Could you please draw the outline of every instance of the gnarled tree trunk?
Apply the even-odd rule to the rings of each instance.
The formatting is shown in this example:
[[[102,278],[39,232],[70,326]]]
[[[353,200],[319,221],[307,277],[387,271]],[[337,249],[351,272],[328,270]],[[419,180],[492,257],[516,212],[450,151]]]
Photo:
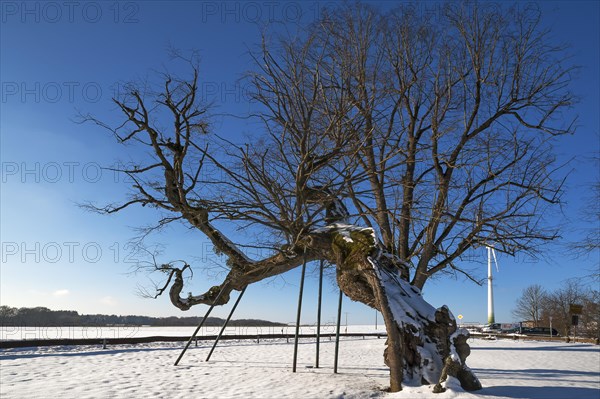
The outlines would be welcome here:
[[[471,391],[481,389],[481,385],[477,378],[466,365],[466,359],[471,352],[467,343],[468,333],[465,329],[458,329],[454,318],[446,306],[436,309],[424,300],[419,289],[413,286],[404,278],[406,269],[400,260],[386,253],[376,245],[373,229],[344,225],[330,226],[333,233],[332,247],[336,258],[338,283],[343,292],[353,300],[359,301],[380,311],[384,317],[388,338],[384,356],[386,364],[390,367],[390,388],[392,392],[401,390],[402,382],[415,382],[419,384],[435,384],[434,392],[441,392],[445,390],[442,385],[449,376],[457,378],[464,390]]]

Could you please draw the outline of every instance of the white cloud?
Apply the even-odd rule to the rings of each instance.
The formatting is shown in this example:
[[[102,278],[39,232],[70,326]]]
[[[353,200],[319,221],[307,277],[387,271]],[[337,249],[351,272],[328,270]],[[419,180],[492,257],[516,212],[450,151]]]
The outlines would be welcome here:
[[[100,303],[105,304],[103,305],[113,306],[117,305],[117,303],[116,299],[110,296],[104,296],[100,301]]]
[[[61,290],[54,291],[52,294],[53,296],[58,297],[63,297],[69,295],[70,293],[68,289],[59,289]]]

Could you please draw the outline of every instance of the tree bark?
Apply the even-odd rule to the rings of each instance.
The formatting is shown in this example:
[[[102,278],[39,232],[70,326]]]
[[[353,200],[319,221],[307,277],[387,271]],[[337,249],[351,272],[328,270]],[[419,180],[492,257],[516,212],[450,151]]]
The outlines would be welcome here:
[[[471,391],[481,389],[481,385],[477,378],[466,365],[466,359],[471,352],[467,343],[468,333],[465,329],[457,329],[456,321],[446,306],[436,309],[424,300],[419,289],[413,286],[403,278],[405,266],[400,259],[389,254],[376,245],[373,229],[342,225],[338,229],[332,231],[332,245],[336,263],[338,284],[344,293],[353,300],[359,301],[380,311],[383,315],[388,335],[384,357],[385,362],[390,368],[390,391],[395,392],[401,390],[403,382],[411,382],[419,384],[435,384],[434,392],[444,392],[443,384],[449,376],[457,378],[464,390]]]

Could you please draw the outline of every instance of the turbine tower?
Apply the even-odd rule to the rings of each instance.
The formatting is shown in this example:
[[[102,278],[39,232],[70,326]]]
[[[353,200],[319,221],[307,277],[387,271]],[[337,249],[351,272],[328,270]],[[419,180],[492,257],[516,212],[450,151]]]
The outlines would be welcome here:
[[[491,324],[495,323],[494,309],[493,296],[493,291],[492,262],[492,256],[493,256],[497,271],[499,271],[496,256],[493,247],[487,247],[488,263],[488,324]]]

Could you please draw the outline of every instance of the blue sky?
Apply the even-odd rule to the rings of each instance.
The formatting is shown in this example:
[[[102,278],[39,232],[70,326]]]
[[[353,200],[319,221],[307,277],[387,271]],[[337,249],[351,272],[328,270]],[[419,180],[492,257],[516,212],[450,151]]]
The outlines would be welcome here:
[[[260,41],[260,26],[282,29],[313,19],[329,2],[91,2],[6,2],[1,3],[0,70],[2,87],[0,109],[2,184],[0,193],[2,258],[0,273],[0,304],[12,306],[46,306],[53,309],[73,309],[82,313],[141,314],[158,316],[203,314],[205,307],[196,307],[185,313],[174,308],[165,296],[153,301],[136,296],[136,284],[145,282],[145,276],[128,274],[136,258],[126,243],[135,235],[134,227],[148,223],[154,215],[141,208],[108,217],[85,212],[75,204],[91,200],[109,202],[123,197],[128,185],[123,178],[100,168],[130,159],[124,148],[116,144],[111,136],[91,125],[73,124],[77,108],[113,122],[118,114],[110,102],[117,82],[146,78],[172,66],[166,53],[169,46],[200,51],[202,96],[214,102],[216,114],[243,114],[248,108],[243,86],[236,83],[249,66],[247,51]],[[577,108],[579,127],[576,135],[559,139],[556,150],[561,160],[572,160],[564,207],[548,218],[564,221],[563,239],[548,246],[547,258],[536,262],[520,257],[499,256],[500,272],[495,276],[496,320],[509,323],[516,298],[526,286],[537,282],[552,291],[568,278],[581,277],[600,265],[598,252],[586,258],[574,259],[565,253],[565,241],[576,240],[585,221],[581,213],[591,183],[598,179],[598,168],[589,159],[600,150],[599,116],[600,102],[599,62],[600,10],[597,1],[541,2],[545,25],[551,28],[555,40],[570,44],[574,63],[583,66],[572,87],[581,100]],[[292,322],[295,318],[299,269],[276,279],[250,287],[235,316]],[[423,293],[434,306],[446,304],[465,321],[482,322],[487,318],[486,288],[460,279],[430,280]],[[150,240],[164,245],[164,260],[174,258],[200,263],[213,256],[204,236],[177,225]],[[303,322],[315,322],[317,278],[314,265],[309,265],[304,307]],[[213,125],[221,135],[237,137],[257,127],[235,119],[216,115]],[[376,313],[362,305],[344,301],[349,323],[374,323]],[[334,322],[337,292],[330,280],[326,283],[323,321]],[[217,282],[199,272],[189,289],[198,293]],[[482,248],[478,260],[484,277],[485,252]],[[215,311],[216,316],[226,316],[227,307]],[[427,3],[422,7],[436,10],[437,3]]]

